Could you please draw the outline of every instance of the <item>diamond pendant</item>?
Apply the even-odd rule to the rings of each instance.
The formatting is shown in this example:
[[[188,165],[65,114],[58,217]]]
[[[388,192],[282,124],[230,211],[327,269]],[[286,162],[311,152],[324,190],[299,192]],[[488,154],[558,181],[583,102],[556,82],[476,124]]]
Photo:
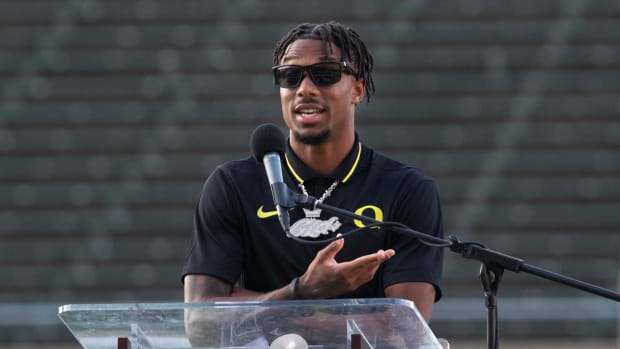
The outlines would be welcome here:
[[[313,218],[303,218],[295,222],[290,228],[290,235],[297,237],[308,237],[315,238],[321,235],[327,235],[331,232],[335,232],[340,228],[341,224],[338,219],[339,218],[334,216],[326,220],[324,220]]]
[[[331,232],[334,232],[338,230],[342,224],[339,222],[338,217],[332,217],[326,220],[321,220],[320,217],[322,210],[320,209],[314,209],[312,210],[304,208],[303,209],[305,217],[295,222],[290,228],[290,234],[295,237],[310,237],[315,238],[321,235],[327,235]],[[324,193],[319,200],[321,202],[331,195],[331,193],[339,183],[337,179]],[[299,183],[299,187],[305,195],[308,195],[307,191],[303,183]]]

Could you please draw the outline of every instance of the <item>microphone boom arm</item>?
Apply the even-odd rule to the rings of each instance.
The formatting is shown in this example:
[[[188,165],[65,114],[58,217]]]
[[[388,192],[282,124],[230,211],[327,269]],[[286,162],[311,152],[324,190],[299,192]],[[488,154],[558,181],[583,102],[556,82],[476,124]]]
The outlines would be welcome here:
[[[497,291],[504,272],[507,269],[516,273],[525,272],[552,281],[585,291],[589,293],[620,302],[620,292],[615,291],[591,284],[528,264],[524,260],[488,248],[481,243],[473,242],[461,242],[454,236],[450,236],[448,240],[419,232],[399,223],[377,221],[373,218],[360,215],[353,212],[328,205],[311,196],[294,192],[283,183],[275,183],[278,184],[276,189],[281,200],[276,203],[288,209],[298,207],[308,208],[313,210],[318,208],[330,213],[359,220],[366,223],[386,226],[390,229],[402,233],[412,235],[425,244],[436,247],[447,247],[453,252],[461,254],[464,258],[476,260],[482,263],[480,268],[479,277],[484,291],[485,303],[487,310],[487,349],[497,349],[499,345],[497,305]]]

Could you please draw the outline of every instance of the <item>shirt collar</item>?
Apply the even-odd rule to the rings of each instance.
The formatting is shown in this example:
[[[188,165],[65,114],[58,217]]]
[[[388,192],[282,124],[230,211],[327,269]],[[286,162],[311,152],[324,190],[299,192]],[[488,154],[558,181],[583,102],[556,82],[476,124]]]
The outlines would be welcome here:
[[[290,146],[289,142],[287,142],[287,148],[285,156],[285,162],[289,172],[296,182],[300,183],[317,178],[330,178],[334,180],[338,180],[342,183],[346,183],[359,168],[362,157],[362,151],[363,147],[356,133],[354,144],[351,150],[339,166],[331,173],[326,176],[321,175],[309,167],[295,154]]]

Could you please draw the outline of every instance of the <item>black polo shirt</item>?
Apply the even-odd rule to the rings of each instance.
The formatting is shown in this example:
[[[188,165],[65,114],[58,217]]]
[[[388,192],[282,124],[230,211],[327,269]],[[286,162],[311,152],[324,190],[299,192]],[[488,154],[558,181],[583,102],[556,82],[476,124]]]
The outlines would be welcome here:
[[[267,292],[286,285],[295,277],[302,275],[319,250],[327,244],[309,245],[287,238],[279,223],[264,168],[254,157],[219,165],[207,180],[195,210],[194,233],[183,274],[207,274],[233,284],[241,279],[245,288],[256,291]],[[311,196],[320,197],[335,180],[341,181],[324,203],[381,220],[400,222],[416,230],[442,238],[443,231],[440,203],[435,182],[417,169],[397,162],[363,145],[357,141],[340,166],[329,176],[321,176],[305,165],[288,147],[286,157],[282,159],[284,180],[292,190],[301,192],[297,184],[302,182]],[[380,267],[374,279],[354,292],[340,296],[344,298],[384,297],[384,287],[401,282],[426,282],[436,286],[436,301],[441,297],[442,249],[425,246],[414,238],[384,229],[368,229],[345,238],[344,247],[336,256],[337,262],[348,261],[381,249],[393,248],[397,253]],[[340,229],[317,239],[333,236],[359,227],[363,223],[339,216]],[[290,211],[291,224],[305,217],[302,208]],[[326,220],[335,215],[322,211],[320,218]]]

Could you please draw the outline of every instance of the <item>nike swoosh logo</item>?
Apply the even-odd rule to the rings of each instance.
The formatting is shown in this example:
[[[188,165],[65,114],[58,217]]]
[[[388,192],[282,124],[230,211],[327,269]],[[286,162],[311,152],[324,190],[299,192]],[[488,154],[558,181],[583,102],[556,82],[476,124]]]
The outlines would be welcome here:
[[[264,219],[279,215],[278,214],[278,212],[276,210],[272,211],[263,211],[264,206],[262,205],[258,208],[257,213],[258,218],[263,219]]]

